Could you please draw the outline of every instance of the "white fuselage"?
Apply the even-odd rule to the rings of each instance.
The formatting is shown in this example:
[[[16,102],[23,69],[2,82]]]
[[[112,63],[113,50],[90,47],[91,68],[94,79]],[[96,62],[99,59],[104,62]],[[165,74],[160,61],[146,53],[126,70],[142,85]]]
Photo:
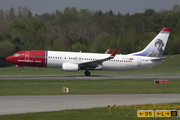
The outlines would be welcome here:
[[[164,60],[152,61],[151,62],[152,57],[135,56],[125,55],[116,55],[113,59],[106,61],[105,60],[102,64],[95,68],[97,70],[112,70],[116,71],[129,70],[139,69],[149,67],[163,63]],[[71,63],[76,64],[85,63],[91,61],[95,61],[101,59],[106,58],[110,56],[110,54],[106,54],[90,53],[71,52],[61,52],[51,51],[47,51],[47,67],[51,67],[62,68],[62,64],[65,63]]]

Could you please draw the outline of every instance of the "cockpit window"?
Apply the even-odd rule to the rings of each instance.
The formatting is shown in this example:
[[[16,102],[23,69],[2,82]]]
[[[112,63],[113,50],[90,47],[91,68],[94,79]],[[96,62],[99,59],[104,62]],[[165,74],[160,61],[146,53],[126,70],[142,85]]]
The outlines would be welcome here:
[[[15,57],[19,56],[19,54],[14,54]]]

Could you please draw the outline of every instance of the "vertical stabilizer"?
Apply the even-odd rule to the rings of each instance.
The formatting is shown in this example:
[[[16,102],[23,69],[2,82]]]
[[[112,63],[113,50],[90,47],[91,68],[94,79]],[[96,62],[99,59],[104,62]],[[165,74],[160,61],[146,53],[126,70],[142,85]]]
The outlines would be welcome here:
[[[171,29],[172,28],[165,28],[151,41],[145,49],[139,52],[133,53],[128,55],[140,56],[155,57],[162,57],[163,53],[165,49],[166,45]]]

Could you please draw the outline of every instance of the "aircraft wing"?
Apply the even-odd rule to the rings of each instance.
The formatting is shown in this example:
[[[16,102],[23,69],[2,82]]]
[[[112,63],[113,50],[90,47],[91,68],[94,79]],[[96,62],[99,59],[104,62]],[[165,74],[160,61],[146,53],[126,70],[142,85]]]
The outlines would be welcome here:
[[[152,61],[163,60],[168,59],[173,57],[161,57],[159,58],[154,58],[150,60]]]
[[[87,70],[91,69],[94,69],[99,66],[102,65],[103,62],[114,58],[119,48],[115,48],[117,49],[108,57],[103,59],[100,59],[92,61],[81,63],[78,64],[81,70],[83,70],[86,69],[84,70],[89,69]]]

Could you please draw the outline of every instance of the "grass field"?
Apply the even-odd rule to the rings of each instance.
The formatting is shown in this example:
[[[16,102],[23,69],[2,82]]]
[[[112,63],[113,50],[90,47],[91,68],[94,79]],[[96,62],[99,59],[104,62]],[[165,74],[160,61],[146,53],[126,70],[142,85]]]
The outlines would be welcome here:
[[[69,94],[140,94],[145,93],[149,94],[168,93],[180,93],[180,79],[169,79],[170,83],[168,84],[154,84],[154,79],[104,79],[100,80],[0,80],[0,96],[15,95],[61,95],[65,94],[62,91],[62,87],[68,87],[70,92]]]
[[[115,108],[112,109],[110,113],[108,107],[99,108],[95,108],[80,110],[70,110],[58,111],[48,112],[30,113],[26,114],[8,115],[0,115],[0,120],[141,120],[152,119],[161,120],[180,119],[178,118],[137,118],[137,110],[180,110],[180,103],[173,103],[169,104],[157,104],[139,105],[118,106],[116,107],[116,111],[115,113]]]
[[[66,93],[62,93],[62,87],[68,87],[71,92],[67,94],[135,94],[139,94],[146,93],[151,94],[166,93],[180,93],[180,79],[169,79],[170,83],[168,84],[164,84],[154,85],[154,79],[109,79],[105,79],[103,80],[0,80],[0,96],[17,95],[63,95]],[[0,120],[45,120],[67,120],[74,119],[72,120],[81,119],[90,120],[94,119],[103,120],[110,120],[108,119],[115,120],[120,119],[125,120],[148,119],[157,119],[157,120],[161,119],[165,120],[174,119],[178,118],[137,118],[137,110],[159,110],[157,109],[170,110],[168,109],[175,110],[173,109],[180,110],[180,103],[174,103],[172,104],[156,104],[144,105],[122,106],[117,106],[117,110],[116,114],[113,110],[110,114],[107,107],[103,108],[95,108],[83,110],[69,110],[49,112],[31,113],[26,114],[10,115],[0,115]],[[173,55],[171,59],[166,60],[164,64],[159,65],[152,68],[149,68],[131,71],[91,71],[91,74],[174,74],[180,73],[180,65],[179,58],[180,60],[180,55]],[[0,75],[73,75],[80,74],[84,75],[84,71],[74,72],[63,72],[57,68],[42,68],[26,67],[24,68],[25,72],[21,74],[21,68],[13,67],[6,67],[4,68],[0,68]]]
[[[173,58],[165,60],[165,63],[164,63],[160,65],[155,66],[151,68],[147,68],[138,70],[126,71],[90,71],[92,75],[99,74],[163,74],[161,73],[166,74],[180,73],[180,65],[179,58],[180,60],[180,55],[172,55]],[[3,67],[5,68],[0,68],[0,75],[74,75],[79,74],[84,75],[84,71],[72,72],[65,72],[60,70],[60,68],[44,68],[28,67],[24,67],[24,73],[21,73],[21,68],[13,67]]]

